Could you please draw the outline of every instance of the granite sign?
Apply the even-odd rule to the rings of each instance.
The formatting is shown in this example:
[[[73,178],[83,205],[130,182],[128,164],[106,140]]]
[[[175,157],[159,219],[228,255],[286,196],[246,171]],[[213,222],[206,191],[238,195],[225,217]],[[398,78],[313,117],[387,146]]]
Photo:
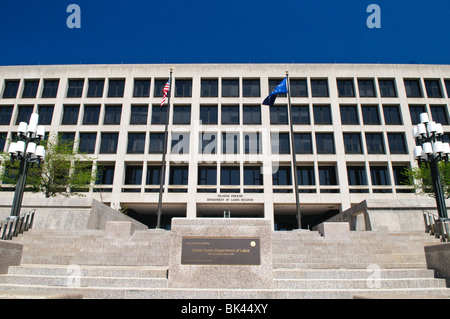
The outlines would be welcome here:
[[[184,237],[182,240],[181,265],[260,265],[260,238],[222,238]]]

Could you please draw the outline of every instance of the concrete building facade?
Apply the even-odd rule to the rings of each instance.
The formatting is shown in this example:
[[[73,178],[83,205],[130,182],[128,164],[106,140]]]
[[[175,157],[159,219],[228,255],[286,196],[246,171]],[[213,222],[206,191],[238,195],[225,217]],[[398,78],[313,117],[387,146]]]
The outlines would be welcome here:
[[[46,125],[47,132],[57,132],[94,158],[94,166],[103,166],[99,181],[86,195],[97,199],[116,209],[127,209],[129,215],[152,227],[156,222],[163,139],[167,106],[161,107],[162,89],[173,67],[166,174],[163,201],[162,226],[170,228],[170,217],[223,217],[224,212],[230,212],[231,217],[257,217],[270,219],[275,229],[296,229],[295,191],[293,193],[292,156],[286,96],[279,96],[272,107],[261,105],[264,99],[289,72],[296,157],[303,227],[310,227],[366,199],[405,200],[418,198],[412,189],[404,184],[403,170],[416,165],[412,152],[415,142],[411,132],[421,112],[427,112],[433,120],[443,124],[445,142],[450,138],[448,111],[450,91],[450,65],[276,64],[196,64],[150,65],[66,65],[44,66],[0,66],[0,149],[8,150],[8,139],[12,139],[21,121],[27,121],[32,112],[40,113],[40,124]],[[12,188],[2,184],[1,198],[12,201]],[[38,194],[26,193],[26,197],[43,197]]]

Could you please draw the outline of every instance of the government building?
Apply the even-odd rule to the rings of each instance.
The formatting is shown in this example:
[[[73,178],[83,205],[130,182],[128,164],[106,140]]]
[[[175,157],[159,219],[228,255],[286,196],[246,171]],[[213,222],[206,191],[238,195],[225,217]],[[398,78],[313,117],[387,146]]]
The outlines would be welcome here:
[[[418,123],[420,113],[427,112],[434,121],[443,125],[445,143],[450,141],[450,127],[448,111],[450,92],[450,65],[321,64],[145,64],[141,65],[88,65],[0,66],[0,148],[6,152],[21,122],[27,122],[33,112],[39,113],[39,124],[45,125],[47,132],[59,132],[63,138],[75,141],[75,147],[94,158],[93,167],[101,167],[97,182],[86,194],[116,209],[126,210],[127,214],[150,227],[155,227],[159,194],[161,168],[167,113],[169,109],[168,140],[161,226],[169,230],[172,217],[204,218],[209,217],[245,217],[270,219],[275,230],[297,229],[296,203],[292,159],[295,150],[302,228],[310,228],[366,199],[391,200],[406,200],[419,198],[411,187],[405,185],[404,169],[417,165],[412,153],[415,143],[411,128]],[[286,76],[289,71],[294,143],[292,147],[286,94],[278,96],[273,106],[262,105],[263,100]],[[168,80],[171,67],[173,71],[170,104],[162,105],[163,89]],[[12,202],[14,193],[11,185],[1,184],[1,200]],[[25,193],[25,197],[43,198],[42,194]]]

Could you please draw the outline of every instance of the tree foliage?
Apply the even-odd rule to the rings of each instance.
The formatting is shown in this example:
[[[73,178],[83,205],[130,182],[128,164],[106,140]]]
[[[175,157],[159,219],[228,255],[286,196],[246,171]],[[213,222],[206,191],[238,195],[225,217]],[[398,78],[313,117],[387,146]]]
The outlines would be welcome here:
[[[76,149],[74,149],[74,141],[62,139],[60,135],[55,134],[51,134],[48,138],[40,143],[45,146],[46,152],[45,160],[39,166],[35,163],[29,164],[26,185],[26,190],[35,193],[43,193],[47,198],[61,195],[66,197],[75,196],[84,197],[83,191],[87,190],[95,183],[97,176],[96,169],[92,171],[93,163],[93,159],[85,154],[81,153]],[[13,164],[10,162],[8,153],[3,153],[2,155],[5,168],[2,173],[2,179],[3,183],[15,185],[17,181],[18,172],[20,164],[16,159]]]
[[[425,195],[434,198],[435,194],[429,165],[425,163],[421,163],[420,166],[405,170],[404,174],[408,180],[408,185],[413,186],[417,194]],[[445,198],[450,198],[450,164],[446,164],[445,162],[439,162],[439,167],[440,177],[444,193]]]

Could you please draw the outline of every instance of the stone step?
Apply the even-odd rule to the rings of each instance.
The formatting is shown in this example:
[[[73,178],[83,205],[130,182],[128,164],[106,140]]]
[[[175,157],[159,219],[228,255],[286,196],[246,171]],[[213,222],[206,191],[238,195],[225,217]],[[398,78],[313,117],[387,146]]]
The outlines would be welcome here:
[[[10,266],[9,269],[8,274],[15,275],[23,275],[64,276],[75,272],[75,271],[79,272],[81,276],[96,277],[132,277],[155,278],[167,278],[168,271],[167,267],[149,267],[141,266],[143,267],[109,266],[100,266],[78,265],[54,265],[46,264],[42,265],[38,264],[23,264],[20,266]]]
[[[286,268],[295,269],[293,268],[302,269],[363,269],[374,266],[374,264],[370,262],[353,262],[355,263],[343,262],[328,263],[318,262],[288,263],[275,263],[274,261],[273,266],[275,268]],[[420,268],[427,268],[426,262],[411,262],[397,263],[385,262],[383,263],[377,263],[376,265],[381,268],[385,269],[389,269]]]
[[[44,286],[65,286],[70,287],[74,285],[81,287],[105,287],[110,288],[117,287],[126,288],[124,287],[135,288],[163,288],[167,287],[167,279],[163,278],[124,277],[91,277],[74,275],[58,276],[26,275],[11,275],[0,275],[0,284],[6,284],[29,285],[33,286],[37,285]]]
[[[387,289],[308,289],[186,289],[164,288],[134,288],[112,287],[106,288],[98,287],[72,288],[60,286],[56,287],[17,285],[9,284],[11,285],[0,284],[0,291],[15,290],[37,291],[44,292],[48,294],[77,293],[81,293],[83,298],[118,299],[351,299],[355,296],[360,295],[377,295],[384,294],[404,296],[404,295],[420,297],[424,295],[433,296],[441,298],[450,298],[450,290],[446,288],[409,288]]]
[[[446,286],[445,279],[415,278],[403,278],[397,279],[393,278],[385,279],[377,279],[370,278],[366,279],[287,279],[279,279],[275,280],[275,286],[279,289],[368,289],[378,288],[381,289],[392,289],[415,288],[445,288]]]
[[[326,254],[322,255],[316,254],[275,254],[273,257],[273,263],[282,263],[315,262],[331,263],[338,262],[369,262],[373,263],[386,262],[390,261],[391,262],[425,262],[425,258],[424,255],[416,254]]]
[[[354,279],[366,279],[370,277],[387,279],[390,278],[434,278],[435,272],[431,269],[383,269],[376,265],[363,269],[279,269],[274,269],[273,273],[275,279]]]

